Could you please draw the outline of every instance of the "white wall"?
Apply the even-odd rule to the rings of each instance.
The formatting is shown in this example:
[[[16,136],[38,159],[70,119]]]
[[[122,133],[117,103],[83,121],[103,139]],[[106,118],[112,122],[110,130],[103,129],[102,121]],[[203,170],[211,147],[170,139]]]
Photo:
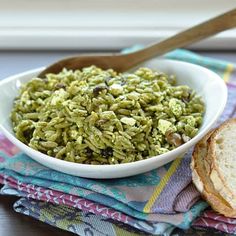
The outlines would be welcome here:
[[[0,0],[0,49],[117,49],[137,43],[146,44],[169,36],[194,24],[198,23],[215,15],[236,7],[236,0],[139,0],[37,0]],[[228,31],[194,46],[199,48],[232,48],[236,49],[236,30]]]

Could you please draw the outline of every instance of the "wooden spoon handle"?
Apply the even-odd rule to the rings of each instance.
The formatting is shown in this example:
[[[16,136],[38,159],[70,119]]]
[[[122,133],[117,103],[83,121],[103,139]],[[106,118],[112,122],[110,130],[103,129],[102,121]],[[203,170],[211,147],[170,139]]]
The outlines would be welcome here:
[[[150,46],[142,50],[132,53],[126,55],[130,58],[129,62],[130,64],[128,67],[134,66],[144,61],[163,54],[168,52],[174,49],[189,45],[193,43],[228,29],[236,27],[236,9],[232,10],[214,18],[193,27],[161,42]]]

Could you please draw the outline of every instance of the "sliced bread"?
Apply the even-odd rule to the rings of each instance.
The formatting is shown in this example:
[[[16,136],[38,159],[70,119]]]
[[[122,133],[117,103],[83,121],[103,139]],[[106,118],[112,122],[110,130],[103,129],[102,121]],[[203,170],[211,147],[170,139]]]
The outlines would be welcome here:
[[[233,209],[236,209],[236,119],[230,119],[218,127],[212,135],[210,139],[209,146],[209,151],[208,156],[210,164],[210,178],[213,184],[215,189],[228,203]]]
[[[213,209],[229,217],[236,217],[236,210],[233,209],[225,200],[215,189],[213,183],[212,183],[209,175],[207,174],[210,174],[210,166],[208,162],[209,161],[206,157],[208,156],[208,141],[214,131],[210,131],[195,147],[193,153],[191,165],[192,171],[192,175],[193,181],[198,190],[200,191],[203,198],[210,204]]]

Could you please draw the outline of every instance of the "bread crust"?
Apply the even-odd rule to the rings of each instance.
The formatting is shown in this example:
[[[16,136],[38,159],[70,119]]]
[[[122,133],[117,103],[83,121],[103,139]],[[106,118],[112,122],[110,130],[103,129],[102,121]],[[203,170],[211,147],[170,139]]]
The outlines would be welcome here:
[[[221,172],[218,164],[216,160],[217,160],[216,150],[215,150],[217,143],[217,139],[218,135],[222,132],[223,129],[227,128],[233,124],[236,125],[236,119],[234,118],[229,120],[228,120],[219,126],[215,131],[210,138],[209,145],[209,151],[208,158],[211,162],[210,169],[210,178],[216,190],[222,197],[226,201],[227,201],[230,206],[234,209],[236,209],[236,197],[229,186],[227,181],[226,181],[224,176]]]
[[[192,170],[192,178],[194,183],[196,187],[201,193],[202,197],[207,201],[214,210],[228,217],[236,217],[236,210],[233,209],[225,200],[215,189],[213,183],[212,183],[209,175],[210,171],[210,166],[208,162],[209,161],[208,156],[208,150],[209,144],[208,142],[212,135],[215,131],[210,131],[195,147],[192,156],[191,168]]]
[[[192,155],[191,165],[192,173],[192,179],[195,185],[199,192],[203,194],[205,192],[204,188],[205,188],[202,180],[200,168],[200,160],[202,159],[200,155],[199,157],[199,154],[205,155],[204,150],[203,152],[202,148],[206,142],[206,141],[210,136],[212,132],[209,132],[206,136],[195,145]]]

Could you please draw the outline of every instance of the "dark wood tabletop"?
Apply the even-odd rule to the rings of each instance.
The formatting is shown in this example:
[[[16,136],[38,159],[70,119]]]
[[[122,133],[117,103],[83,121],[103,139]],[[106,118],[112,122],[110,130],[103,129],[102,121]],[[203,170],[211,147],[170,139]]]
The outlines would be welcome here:
[[[73,235],[73,234],[53,227],[27,216],[14,212],[13,207],[14,202],[17,200],[17,197],[7,196],[0,196],[0,236],[65,236],[69,236]],[[49,64],[65,56],[73,54],[78,54],[78,52],[20,52],[12,52],[0,51],[0,80],[10,75]],[[198,231],[190,229],[191,230],[185,231],[175,230],[174,235],[199,235],[203,236],[212,235],[228,235],[212,230],[198,230]],[[200,52],[201,54],[230,61],[236,63],[236,52]]]

